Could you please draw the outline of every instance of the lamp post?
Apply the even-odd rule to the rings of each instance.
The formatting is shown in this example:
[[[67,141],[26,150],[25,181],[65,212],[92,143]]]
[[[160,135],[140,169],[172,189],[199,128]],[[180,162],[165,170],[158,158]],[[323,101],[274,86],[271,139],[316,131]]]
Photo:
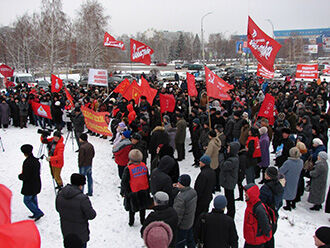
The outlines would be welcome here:
[[[269,19],[264,19],[267,21],[271,24],[272,28],[272,35],[273,37],[271,38],[275,39],[274,28],[274,26],[271,20]]]
[[[206,14],[202,16],[201,21],[201,33],[202,49],[202,58],[204,64],[205,58],[204,44],[203,31],[204,33],[203,26],[203,21],[206,16],[212,14],[212,12],[210,12],[206,13]]]

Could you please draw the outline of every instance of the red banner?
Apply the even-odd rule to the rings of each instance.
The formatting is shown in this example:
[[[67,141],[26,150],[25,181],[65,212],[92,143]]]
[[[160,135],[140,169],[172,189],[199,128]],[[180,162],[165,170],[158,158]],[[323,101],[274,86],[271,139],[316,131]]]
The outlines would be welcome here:
[[[104,46],[109,47],[113,47],[118,48],[122,50],[125,50],[125,46],[123,42],[122,41],[118,41],[112,37],[109,33],[105,32],[104,39]]]
[[[58,77],[52,74],[51,77],[51,92],[59,92],[63,86],[63,80],[62,80]]]
[[[187,80],[188,95],[191,96],[197,96],[198,94],[195,84],[195,77],[191,74],[187,72],[186,76]]]
[[[257,76],[268,79],[274,78],[274,72],[272,72],[268,70],[263,66],[261,65],[263,64],[258,63],[257,74]]]
[[[308,64],[299,64],[297,65],[296,74],[296,78],[313,79],[317,79],[318,77],[318,64],[306,65]]]
[[[123,97],[129,101],[129,100],[134,99],[135,103],[136,101],[136,104],[141,96],[141,89],[140,87],[135,80],[134,80],[122,95]]]
[[[51,113],[50,106],[34,102],[33,103],[32,101],[31,106],[35,114],[41,117],[47,118],[48,119],[52,119]]]
[[[150,47],[140,42],[130,38],[131,61],[136,62],[145,63],[143,64],[150,65],[151,63],[151,55],[155,52]]]
[[[274,124],[274,112],[275,98],[269,94],[267,93],[265,96],[264,100],[261,106],[259,111],[258,116],[267,118],[269,120],[269,124],[272,125]]]
[[[324,70],[323,69],[322,73],[328,75],[330,74],[330,65],[325,65]]]
[[[281,47],[281,45],[262,31],[254,22],[249,16],[248,19],[248,30],[247,32],[248,46],[255,57],[258,61],[260,63],[268,70],[273,72],[274,70],[273,66],[274,64],[275,58],[277,54]]]
[[[6,185],[0,184],[0,203],[1,201],[0,208],[0,225],[7,224],[11,223],[11,202],[12,192],[5,186]]]
[[[67,98],[70,102],[71,106],[74,107],[73,97],[72,97],[66,87],[64,87],[65,93]]]
[[[130,83],[128,79],[127,78],[123,80],[113,91],[113,92],[123,94],[130,85]]]
[[[150,105],[153,105],[153,101],[154,99],[157,94],[157,90],[150,87],[149,82],[145,79],[142,76],[141,79],[141,95],[146,97]]]
[[[160,101],[160,105],[161,113],[168,112],[173,112],[175,108],[175,104],[176,102],[174,96],[170,94],[159,94]]]
[[[222,100],[231,100],[231,98],[227,92],[229,90],[233,88],[233,85],[231,85],[226,82],[215,74],[208,68],[205,65],[205,75],[206,81],[207,95],[210,97]]]
[[[7,78],[8,77],[12,77],[14,72],[14,70],[10,67],[4,64],[3,64],[1,65],[0,66],[0,72],[3,76]]]
[[[86,127],[93,132],[103,135],[108,136],[112,136],[112,134],[108,128],[109,122],[110,121],[109,116],[110,116],[109,112],[96,112],[82,105],[81,110],[82,111],[85,121]]]

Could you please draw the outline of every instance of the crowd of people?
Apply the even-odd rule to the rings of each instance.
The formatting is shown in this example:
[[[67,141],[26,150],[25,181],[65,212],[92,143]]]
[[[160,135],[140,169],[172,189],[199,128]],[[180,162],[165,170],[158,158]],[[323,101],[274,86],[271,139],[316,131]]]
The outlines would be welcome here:
[[[250,77],[239,78],[229,77],[224,79],[235,87],[229,91],[232,101],[208,99],[204,84],[196,84],[198,97],[188,97],[186,81],[175,82],[164,85],[151,81],[150,85],[160,93],[175,94],[176,104],[174,112],[161,113],[158,94],[151,104],[143,94],[138,101],[127,100],[117,93],[108,94],[100,87],[91,87],[87,90],[80,86],[70,84],[66,85],[74,99],[73,107],[64,92],[52,93],[22,84],[1,93],[0,100],[0,118],[2,127],[6,129],[9,124],[22,128],[32,125],[57,129],[52,139],[42,137],[42,142],[48,144],[48,160],[59,191],[56,202],[56,209],[60,212],[62,233],[65,239],[80,239],[85,248],[89,239],[88,220],[95,218],[96,214],[92,208],[88,197],[93,195],[91,172],[93,155],[97,150],[87,142],[87,134],[104,139],[108,138],[89,130],[84,134],[84,119],[79,106],[84,106],[98,112],[109,112],[109,128],[113,134],[111,139],[113,158],[118,167],[118,175],[121,181],[120,190],[128,216],[128,225],[133,227],[135,214],[139,212],[142,236],[148,247],[194,247],[198,244],[204,247],[238,247],[238,237],[235,224],[235,202],[245,200],[247,204],[245,212],[243,233],[246,247],[276,247],[274,238],[280,209],[285,199],[284,211],[294,211],[298,203],[312,211],[320,211],[326,199],[325,213],[330,213],[329,193],[327,189],[328,161],[327,153],[329,112],[326,107],[329,102],[327,82],[297,82],[288,77],[282,82],[268,82]],[[63,165],[62,137],[61,132],[64,128],[75,133],[78,145],[80,173],[71,176],[71,184],[64,187],[60,175],[60,169]],[[190,175],[180,173],[180,162],[190,155],[195,159],[192,166],[201,168],[193,187]],[[267,93],[275,97],[274,121],[257,115]],[[30,106],[33,101],[51,106],[52,120],[35,115]],[[318,247],[329,247],[329,228],[324,227],[316,232],[315,243]],[[70,205],[78,209],[79,205],[89,213],[66,213]],[[39,190],[24,193],[24,202],[32,201]],[[88,179],[88,196],[80,194],[87,179],[78,175],[86,175]],[[82,228],[71,223],[81,219],[85,215]],[[35,220],[44,214],[39,209],[34,213]],[[301,201],[303,194],[308,194],[308,204]],[[21,148],[28,158],[32,153],[31,147],[27,151]],[[213,197],[222,187],[225,193]],[[186,144],[188,131],[190,135],[190,144]],[[214,208],[208,213],[212,199]],[[240,194],[235,197],[236,185]],[[146,217],[146,209],[153,209]],[[270,153],[275,155],[274,164]],[[191,145],[190,151],[184,150]],[[24,176],[19,177],[24,182]]]

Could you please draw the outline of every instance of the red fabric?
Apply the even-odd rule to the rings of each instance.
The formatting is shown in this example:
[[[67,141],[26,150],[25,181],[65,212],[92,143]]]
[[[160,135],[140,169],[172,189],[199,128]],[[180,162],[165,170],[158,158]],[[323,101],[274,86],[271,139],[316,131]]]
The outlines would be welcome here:
[[[131,61],[136,62],[145,63],[143,64],[150,65],[151,63],[151,55],[155,52],[150,47],[140,42],[130,38]]]
[[[132,145],[128,145],[126,146],[120,150],[118,152],[114,153],[116,165],[117,164],[120,166],[126,166],[128,164],[129,160],[128,155],[131,149]]]
[[[191,96],[197,96],[198,94],[195,84],[195,77],[191,74],[187,72],[187,81],[188,95]]]
[[[249,142],[253,140],[254,142],[254,149],[253,158],[256,158],[261,157],[260,141],[258,137],[250,136],[249,136],[246,143],[246,148],[248,148],[248,146]]]
[[[52,74],[51,77],[51,92],[59,92],[63,86],[63,80],[62,80],[58,77],[56,77],[56,76]]]
[[[50,162],[51,166],[59,168],[62,168],[64,164],[64,155],[63,157],[65,144],[64,146],[64,142],[63,144],[64,139],[62,135],[61,137],[57,143],[55,148],[53,156],[50,157]],[[48,143],[51,143],[54,138],[53,137],[47,139]],[[42,143],[44,143],[42,137],[41,138]]]
[[[116,116],[120,109],[117,107],[114,109],[113,109],[112,113],[112,117],[116,117]]]
[[[257,76],[268,79],[274,78],[274,72],[272,72],[268,70],[263,66],[261,65],[263,64],[258,63],[257,74]]]
[[[168,112],[173,112],[175,108],[175,104],[176,102],[174,96],[170,94],[159,94],[160,101],[160,105],[161,113]]]
[[[109,33],[105,32],[104,39],[104,46],[109,47],[113,47],[118,48],[122,50],[125,50],[125,46],[123,42],[122,41],[118,41],[112,37]]]
[[[113,92],[123,94],[130,85],[130,83],[128,79],[127,78],[123,80],[113,91]]]
[[[141,95],[145,96],[150,105],[153,105],[153,101],[155,97],[157,94],[157,90],[150,87],[149,82],[145,79],[142,76],[141,79]]]
[[[4,79],[4,83],[6,88],[15,87],[15,83],[11,82],[12,81],[7,80],[6,76]]]
[[[249,199],[247,202],[247,206],[245,212],[244,220],[244,224],[243,228],[244,238],[246,242],[247,243],[251,245],[259,245],[264,243],[270,240],[272,236],[272,234],[268,237],[264,235],[260,236],[257,236],[258,224],[257,220],[254,214],[253,213],[253,206],[259,201],[260,201],[259,197],[260,193],[259,189],[257,185],[254,185],[245,192],[249,195]]]
[[[47,105],[34,102],[32,102],[31,105],[32,108],[34,113],[39,116],[50,119],[52,119],[51,113],[50,106]]]
[[[5,185],[1,184],[0,185],[0,203],[1,201],[0,208],[0,225],[7,224],[11,223],[11,201],[12,193]]]
[[[123,97],[129,101],[129,100],[134,99],[135,102],[139,102],[138,101],[141,95],[141,89],[135,80],[134,80],[122,95]]]
[[[0,65],[0,73],[6,78],[8,77],[12,77],[14,72],[14,70],[10,67],[4,64]]]
[[[135,112],[132,104],[128,104],[127,107],[128,112],[129,110],[128,119],[130,125],[135,119],[136,117],[136,112]]]
[[[318,77],[318,64],[309,65],[305,64],[299,64],[297,65],[296,74],[296,78],[314,79],[317,79]]]
[[[249,15],[248,20],[248,28],[247,32],[248,46],[250,49],[252,53],[258,61],[260,63],[268,70],[272,72],[274,71],[273,65],[274,65],[275,58],[277,54],[281,47],[281,45],[276,41],[263,32],[254,22]]]
[[[269,124],[272,125],[274,124],[274,117],[273,115],[275,102],[275,98],[269,94],[267,93],[265,96],[264,100],[260,108],[258,115],[258,117],[264,117],[268,119],[269,120]]]
[[[148,170],[146,166],[142,161],[141,163],[137,164],[132,164],[128,165],[128,167],[130,175],[130,182],[129,180],[130,187],[132,192],[137,192],[143,190],[147,190],[149,187],[148,174]]]
[[[227,92],[228,90],[233,89],[233,86],[229,84],[212,72],[210,69],[205,66],[205,76],[206,80],[207,96],[222,100],[231,100],[231,98]]]
[[[67,98],[70,102],[71,105],[74,106],[73,99],[73,98],[70,94],[66,87],[64,87],[65,93]]]

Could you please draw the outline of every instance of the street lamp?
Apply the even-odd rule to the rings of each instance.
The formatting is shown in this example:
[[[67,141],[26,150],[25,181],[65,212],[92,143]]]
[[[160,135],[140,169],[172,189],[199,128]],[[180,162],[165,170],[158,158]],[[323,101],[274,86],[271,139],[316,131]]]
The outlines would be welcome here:
[[[204,64],[205,58],[204,43],[203,34],[204,30],[203,32],[203,21],[206,16],[212,14],[212,12],[210,12],[206,13],[206,14],[202,16],[201,21],[201,33],[202,49],[202,58]]]
[[[271,20],[269,19],[264,19],[267,21],[271,24],[272,28],[272,35],[273,37],[271,38],[275,39],[274,28],[274,26]]]

